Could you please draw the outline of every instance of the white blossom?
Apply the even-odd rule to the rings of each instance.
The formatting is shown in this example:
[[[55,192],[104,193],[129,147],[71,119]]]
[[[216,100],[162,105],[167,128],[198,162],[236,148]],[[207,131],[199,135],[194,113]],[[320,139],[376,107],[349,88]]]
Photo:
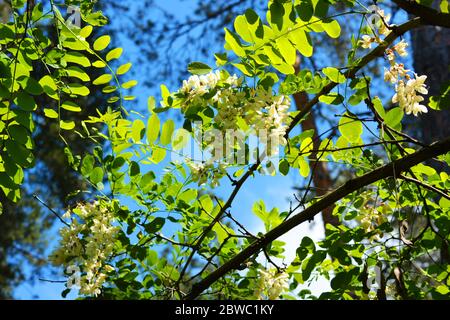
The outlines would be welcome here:
[[[372,47],[372,43],[373,43],[375,39],[372,37],[368,35],[363,35],[362,38],[363,39],[359,41],[359,45],[363,48],[366,49],[370,49]]]
[[[288,284],[289,276],[287,273],[274,270],[264,271],[266,270],[259,270],[259,276],[254,293],[258,299],[264,299],[265,297],[270,300],[274,300],[278,299],[281,294],[289,289],[289,282]]]
[[[408,80],[405,85],[405,81],[401,80],[396,87],[396,94],[393,96],[392,101],[394,103],[398,103],[399,105],[408,115],[412,113],[414,116],[418,116],[419,113],[427,113],[428,111],[425,105],[420,104],[424,99],[420,94],[428,94],[428,90],[426,89],[425,82],[427,76],[424,75],[420,76],[415,75],[415,78]]]
[[[383,69],[385,70],[384,75],[384,80],[393,84],[394,84],[398,81],[399,77],[407,77],[407,75],[410,70],[405,69],[403,64],[398,64],[396,63],[389,68],[391,69]]]
[[[379,34],[385,36],[386,36],[390,33],[389,24],[391,18],[391,14],[385,15],[384,10],[377,10],[378,15],[381,17],[380,25],[378,29]]]
[[[407,53],[406,48],[408,47],[408,43],[404,40],[401,40],[400,42],[396,44],[393,48],[400,56],[405,57],[408,55],[408,51]]]
[[[108,203],[104,202],[96,201],[92,203],[79,203],[75,209],[67,211],[63,218],[72,218],[71,222],[69,226],[65,227],[60,230],[61,240],[58,248],[54,250],[50,257],[53,264],[62,266],[77,265],[84,273],[80,282],[80,294],[85,295],[96,296],[101,293],[101,288],[106,279],[106,273],[111,272],[114,268],[106,263],[114,250],[114,243],[120,227],[114,226],[115,218],[113,212],[108,209]]]

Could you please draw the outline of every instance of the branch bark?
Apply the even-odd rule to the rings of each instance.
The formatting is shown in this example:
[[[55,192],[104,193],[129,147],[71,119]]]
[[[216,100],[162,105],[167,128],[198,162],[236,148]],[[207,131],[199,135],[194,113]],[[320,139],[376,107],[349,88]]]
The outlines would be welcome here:
[[[194,299],[215,282],[229,272],[237,268],[249,258],[253,255],[256,254],[263,248],[276,239],[302,223],[311,219],[327,207],[361,188],[369,185],[377,181],[391,177],[395,177],[408,170],[412,167],[420,163],[445,153],[450,152],[450,137],[423,148],[414,153],[373,170],[364,175],[348,181],[343,185],[334,191],[330,193],[306,209],[282,223],[251,244],[233,258],[198,283],[193,285],[191,292],[186,295],[183,299]]]
[[[446,13],[439,12],[429,7],[420,4],[415,1],[401,0],[394,0],[392,1],[400,7],[400,8],[404,10],[410,14],[420,17],[429,25],[445,27],[446,28],[450,28],[450,14]]]

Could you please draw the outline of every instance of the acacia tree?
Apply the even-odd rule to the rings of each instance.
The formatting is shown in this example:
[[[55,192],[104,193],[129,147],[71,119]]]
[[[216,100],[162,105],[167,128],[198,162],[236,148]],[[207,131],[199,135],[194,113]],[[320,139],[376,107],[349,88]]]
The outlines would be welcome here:
[[[20,196],[20,185],[23,179],[22,168],[33,166],[32,114],[39,108],[63,130],[77,132],[80,140],[87,139],[97,144],[92,153],[78,155],[67,142],[65,149],[69,166],[98,191],[91,201],[77,204],[62,215],[54,211],[62,224],[60,245],[49,258],[69,275],[65,294],[76,284],[82,296],[116,298],[164,298],[168,299],[221,298],[243,299],[314,298],[308,290],[299,290],[321,276],[329,280],[331,289],[318,297],[324,299],[448,298],[449,294],[449,269],[445,262],[438,260],[440,249],[448,248],[450,221],[448,216],[450,200],[448,175],[444,172],[450,162],[450,137],[429,144],[402,132],[402,120],[407,117],[414,119],[432,108],[445,112],[445,92],[427,104],[422,96],[428,93],[425,75],[417,75],[399,60],[408,53],[408,44],[402,37],[408,31],[428,25],[450,28],[447,2],[443,1],[438,11],[421,3],[414,3],[414,17],[396,26],[380,7],[366,8],[356,1],[345,1],[345,10],[336,15],[331,9],[338,1],[269,0],[265,19],[250,9],[234,19],[234,30],[225,29],[225,53],[216,53],[216,70],[201,62],[191,62],[187,70],[193,74],[173,93],[161,84],[161,102],[149,97],[147,116],[133,111],[124,104],[134,98],[122,92],[136,85],[136,81],[121,82],[119,77],[131,68],[129,62],[113,69],[110,63],[121,56],[122,48],[107,49],[111,37],[101,35],[91,45],[86,40],[103,14],[94,11],[90,1],[65,1],[81,5],[81,15],[86,24],[83,28],[67,24],[53,3],[49,12],[30,13],[24,1],[12,1],[17,10],[12,23],[1,24],[7,46],[2,51],[2,124],[3,130],[1,186],[6,196],[16,202]],[[298,174],[311,181],[313,173],[309,161],[328,162],[349,168],[354,176],[326,194],[312,198],[303,197],[285,213],[256,201],[252,211],[264,224],[266,233],[253,234],[233,206],[236,196],[255,175]],[[320,33],[339,40],[342,19],[359,19],[361,27],[351,39],[346,65],[321,66],[320,71],[294,70],[297,53],[309,58],[314,52],[313,39]],[[107,67],[108,72],[91,82],[110,95],[108,109],[77,124],[60,110],[75,111],[79,109],[72,98],[91,94],[83,83],[73,82],[73,77],[89,83],[89,65]],[[325,239],[317,243],[301,235],[294,261],[283,261],[284,243],[276,239],[301,224],[306,223],[331,205],[339,225],[327,225]],[[339,109],[337,126],[319,134],[312,129],[298,133],[296,129],[319,102]],[[373,81],[363,73],[367,65],[377,59],[385,61],[384,79],[392,92],[392,107],[385,108],[380,98],[372,95]],[[50,19],[58,31],[57,47],[39,33],[39,20]],[[30,59],[42,63],[49,72],[38,80],[30,76]],[[36,105],[33,95],[43,94],[59,102],[56,110]],[[298,110],[291,110],[291,96],[304,91],[312,95]],[[209,192],[224,184],[230,185],[230,196],[220,200]],[[180,124],[170,118],[162,123],[160,115],[171,110],[184,119]],[[369,112],[360,117],[355,111],[362,104]],[[442,172],[432,168],[429,162],[439,162]],[[332,130],[339,133],[333,139],[326,137]]]

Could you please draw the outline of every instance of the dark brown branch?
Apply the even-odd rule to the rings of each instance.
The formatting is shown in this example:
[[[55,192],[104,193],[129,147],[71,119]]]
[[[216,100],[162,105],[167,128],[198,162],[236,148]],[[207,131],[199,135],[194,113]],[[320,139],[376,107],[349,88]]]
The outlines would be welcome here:
[[[450,14],[437,11],[429,7],[420,4],[415,1],[401,0],[393,0],[399,7],[407,12],[416,16],[421,17],[426,24],[448,28],[450,28]]]
[[[200,282],[193,285],[191,292],[186,295],[183,299],[194,299],[205,290],[222,277],[229,272],[237,268],[249,258],[273,241],[287,232],[306,221],[310,220],[328,206],[338,201],[361,188],[383,179],[397,175],[408,170],[412,167],[422,162],[450,151],[450,138],[434,143],[427,147],[423,148],[416,152],[374,170],[364,175],[348,181],[343,185],[334,191],[325,196],[320,200],[270,231],[247,247],[240,253],[210,274]]]
[[[226,202],[221,208],[219,212],[209,225],[205,228],[200,236],[193,246],[192,250],[189,256],[180,273],[180,276],[177,282],[178,285],[182,280],[194,256],[198,251],[200,249],[201,245],[208,234],[213,228],[215,224],[219,222],[222,218],[226,212],[231,206],[234,200],[242,186],[245,182],[258,168],[260,164],[261,158],[266,157],[263,154],[250,168],[241,179],[236,182],[235,187]]]
[[[423,187],[424,188],[436,193],[449,200],[450,200],[450,195],[446,193],[442,190],[418,180],[404,175],[400,175],[399,178],[406,181],[414,183]]]

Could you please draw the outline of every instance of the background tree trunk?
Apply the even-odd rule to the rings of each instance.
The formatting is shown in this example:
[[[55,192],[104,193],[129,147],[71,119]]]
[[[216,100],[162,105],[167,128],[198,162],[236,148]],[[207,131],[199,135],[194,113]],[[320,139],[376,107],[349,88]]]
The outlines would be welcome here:
[[[421,28],[416,29],[411,32],[411,40],[413,52],[413,59],[414,71],[419,75],[426,75],[427,79],[426,83],[429,91],[428,98],[434,95],[440,95],[442,85],[450,80],[450,29],[431,26],[426,26]],[[417,136],[419,136],[423,142],[428,143],[450,136],[450,112],[446,111],[435,111],[429,108],[427,114],[423,114],[416,120],[419,120],[419,127],[415,127],[414,123],[410,123],[407,129]],[[447,243],[443,240],[441,248],[441,263],[450,263],[450,251]],[[439,11],[439,1],[435,1],[434,6]],[[434,162],[429,164],[436,167],[436,163]],[[445,166],[443,166],[438,170],[445,170]]]
[[[309,164],[311,171],[316,196],[322,196],[332,189],[333,181],[327,166],[327,163],[322,161],[317,162],[317,153],[312,152],[309,158]],[[321,140],[318,136],[318,129],[314,118],[314,114],[311,112],[304,121],[301,122],[302,131],[310,130],[310,129],[314,130],[313,141],[313,147],[316,151],[321,144]],[[331,205],[322,211],[322,218],[324,227],[328,224],[335,226],[339,225],[339,219],[332,214],[335,205]],[[293,95],[297,110],[300,110],[308,101],[308,96],[306,92],[300,92]],[[296,73],[300,70],[301,59],[298,59],[295,65]]]
[[[412,30],[412,42],[414,66],[415,73],[428,76],[426,83],[429,88],[429,96],[440,94],[440,89],[443,84],[450,79],[450,29],[428,26]],[[428,114],[423,114],[418,118],[420,123],[418,128],[411,125],[411,130],[421,137],[425,143],[430,143],[450,135],[450,113],[445,111],[438,112],[429,108]]]

